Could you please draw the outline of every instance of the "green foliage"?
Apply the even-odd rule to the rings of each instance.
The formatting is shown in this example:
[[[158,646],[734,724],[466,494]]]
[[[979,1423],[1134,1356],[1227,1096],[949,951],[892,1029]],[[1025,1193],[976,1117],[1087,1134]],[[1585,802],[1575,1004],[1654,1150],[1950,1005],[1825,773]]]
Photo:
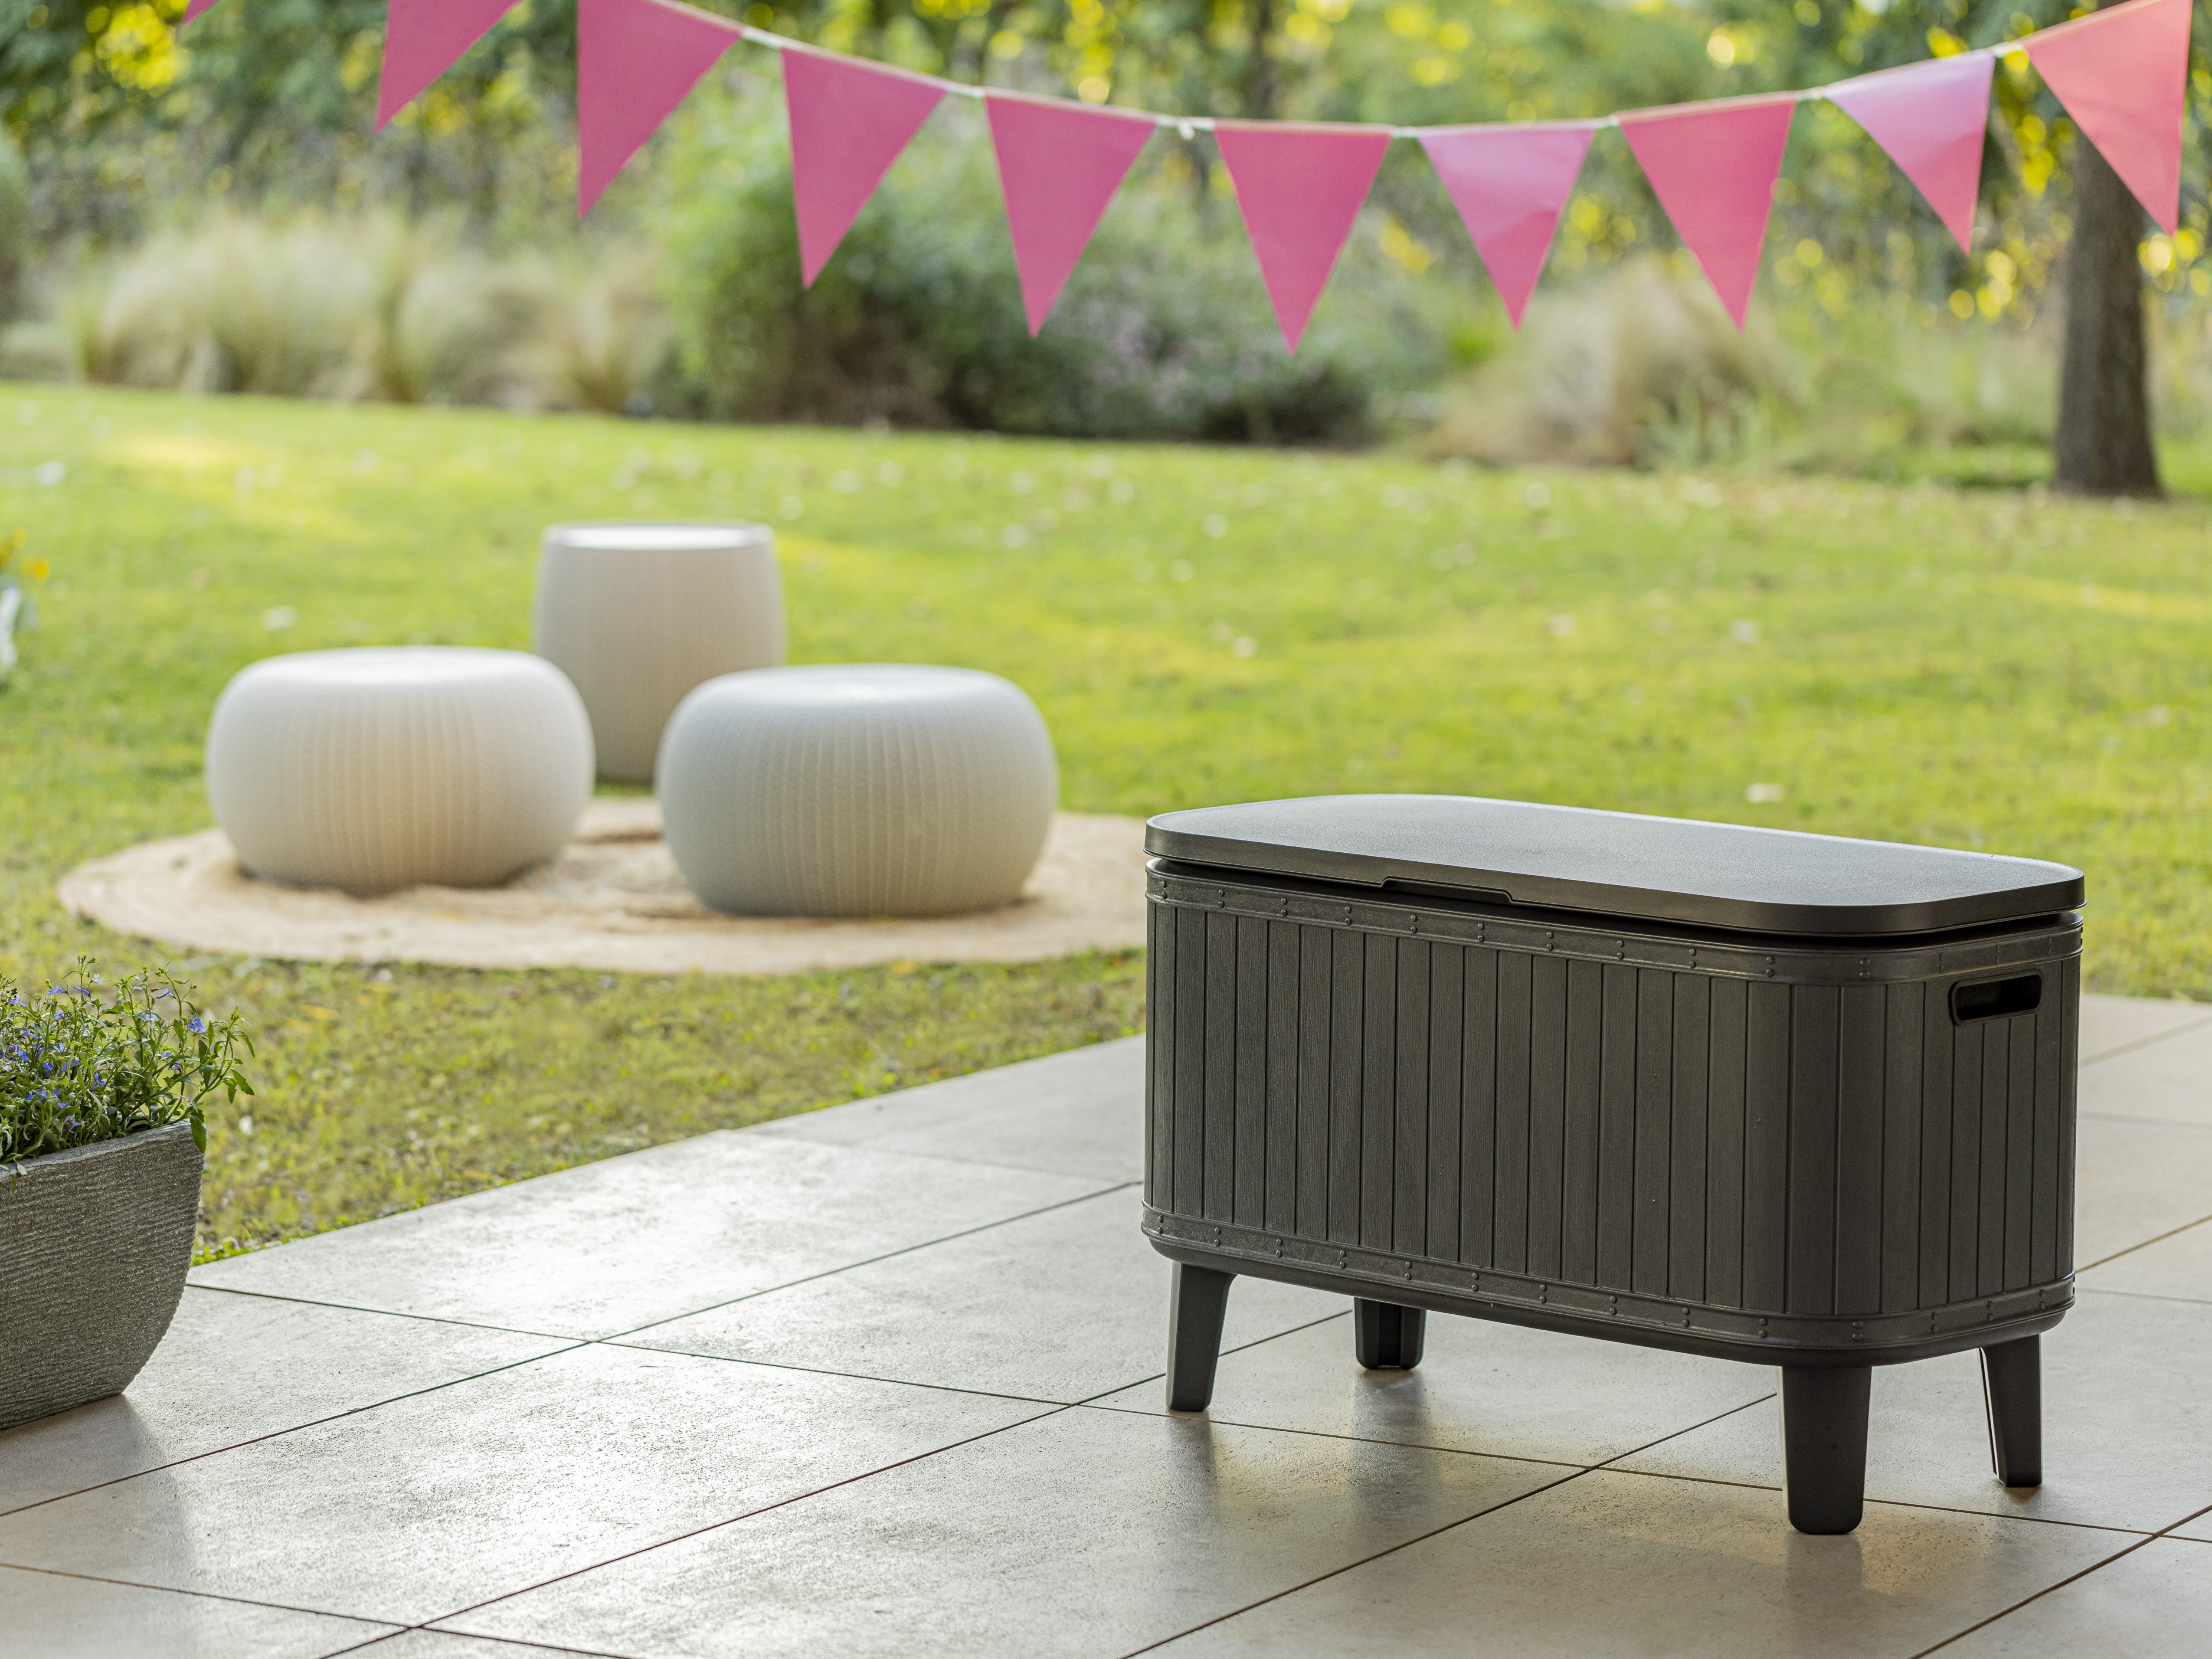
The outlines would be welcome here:
[[[1288,441],[1344,440],[1368,428],[1372,394],[1433,384],[1452,331],[1480,313],[1475,295],[1433,276],[1425,282],[1382,252],[1388,216],[1376,215],[1356,236],[1297,357],[1284,352],[1246,238],[1227,200],[1194,200],[1157,165],[1140,162],[1037,339],[1029,334],[981,115],[966,105],[943,112],[899,162],[812,289],[801,289],[781,105],[772,95],[716,100],[685,125],[658,233],[670,259],[676,317],[687,368],[709,412],[746,418],[965,426],[1012,433]],[[1172,164],[1181,157],[1162,141],[1152,153]]]
[[[14,980],[0,974],[0,1162],[12,1162],[187,1121],[201,1150],[208,1146],[204,1108],[219,1094],[227,1105],[253,1093],[240,1066],[240,1050],[251,1054],[253,1044],[238,1012],[212,1023],[187,1000],[188,988],[163,969],[132,973],[106,989],[89,959],[80,958],[74,970],[41,993],[26,996]]]

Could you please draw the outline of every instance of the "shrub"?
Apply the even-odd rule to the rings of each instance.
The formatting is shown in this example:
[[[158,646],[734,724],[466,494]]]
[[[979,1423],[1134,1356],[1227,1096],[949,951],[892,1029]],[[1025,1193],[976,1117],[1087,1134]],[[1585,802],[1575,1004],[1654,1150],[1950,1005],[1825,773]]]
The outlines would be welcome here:
[[[704,104],[675,147],[658,221],[683,362],[694,392],[708,412],[744,418],[968,427],[1059,435],[1312,441],[1354,437],[1367,426],[1376,395],[1436,384],[1451,338],[1480,303],[1479,289],[1418,277],[1382,252],[1380,214],[1357,231],[1297,356],[1285,355],[1233,201],[1172,180],[1143,161],[1117,197],[1039,338],[1028,334],[988,136],[979,111],[951,100],[911,145],[811,291],[800,288],[787,149],[778,100],[762,95]]]
[[[188,988],[164,971],[131,975],[106,989],[89,962],[81,959],[76,971],[38,995],[26,997],[11,980],[0,976],[0,1161],[15,1161],[188,1121],[197,1144],[205,1151],[204,1103],[220,1091],[229,1101],[252,1091],[238,1064],[239,1052],[253,1047],[237,1012],[213,1023],[185,1000]]]

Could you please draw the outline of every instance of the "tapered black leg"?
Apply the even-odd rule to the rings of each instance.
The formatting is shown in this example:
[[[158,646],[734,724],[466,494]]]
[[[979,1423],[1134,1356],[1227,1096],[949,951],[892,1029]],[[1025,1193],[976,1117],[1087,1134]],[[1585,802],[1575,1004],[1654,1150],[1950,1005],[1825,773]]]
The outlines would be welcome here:
[[[1359,1363],[1368,1369],[1410,1370],[1419,1366],[1424,1350],[1425,1310],[1364,1298],[1354,1298],[1355,1351]]]
[[[2039,1337],[2030,1336],[1980,1350],[1993,1466],[1997,1480],[2007,1487],[2039,1486],[2042,1478],[2042,1425]]]
[[[1785,1489],[1790,1522],[1798,1531],[1817,1534],[1846,1534],[1855,1529],[1862,1519],[1871,1370],[1863,1366],[1846,1367],[1783,1367],[1780,1374]]]
[[[1213,1387],[1227,1297],[1235,1275],[1178,1262],[1173,1266],[1168,1370],[1168,1410],[1182,1412],[1202,1412],[1209,1404]]]

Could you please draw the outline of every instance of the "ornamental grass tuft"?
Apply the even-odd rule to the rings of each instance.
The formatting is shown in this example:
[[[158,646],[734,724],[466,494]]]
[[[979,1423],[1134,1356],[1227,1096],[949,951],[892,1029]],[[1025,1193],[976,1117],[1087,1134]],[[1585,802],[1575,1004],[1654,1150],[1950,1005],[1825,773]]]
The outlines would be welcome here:
[[[26,994],[13,980],[0,975],[0,1163],[9,1163],[189,1121],[196,1144],[205,1152],[204,1103],[219,1091],[228,1102],[253,1092],[238,1064],[240,1053],[252,1054],[252,1039],[237,1012],[218,1023],[209,1020],[187,998],[191,989],[163,969],[134,973],[108,986],[82,957],[74,970],[39,994]]]

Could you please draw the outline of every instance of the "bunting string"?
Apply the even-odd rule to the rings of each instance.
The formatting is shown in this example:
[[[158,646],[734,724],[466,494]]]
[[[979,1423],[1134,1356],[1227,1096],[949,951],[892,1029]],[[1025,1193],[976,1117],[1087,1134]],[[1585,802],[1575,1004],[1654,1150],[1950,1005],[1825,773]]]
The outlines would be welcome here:
[[[1392,142],[1418,142],[1444,185],[1517,330],[1596,131],[1619,129],[1673,225],[1739,329],[1744,325],[1795,110],[1807,100],[1826,100],[1850,115],[1907,178],[1964,250],[1971,246],[1994,70],[2000,57],[2021,52],[2161,229],[2177,230],[2192,0],[2130,0],[2006,42],[1862,76],[1820,88],[1729,98],[1571,121],[1431,127],[1243,120],[1165,114],[963,83],[836,52],[671,0],[577,0],[580,217],[729,48],[741,40],[781,56],[803,279],[811,287],[898,156],[947,95],[981,100],[986,107],[1028,323],[1037,332],[1152,133],[1212,134],[1229,173],[1286,348],[1295,352]],[[512,0],[389,0],[375,122],[380,131],[493,27]],[[187,0],[187,25],[217,0]]]

